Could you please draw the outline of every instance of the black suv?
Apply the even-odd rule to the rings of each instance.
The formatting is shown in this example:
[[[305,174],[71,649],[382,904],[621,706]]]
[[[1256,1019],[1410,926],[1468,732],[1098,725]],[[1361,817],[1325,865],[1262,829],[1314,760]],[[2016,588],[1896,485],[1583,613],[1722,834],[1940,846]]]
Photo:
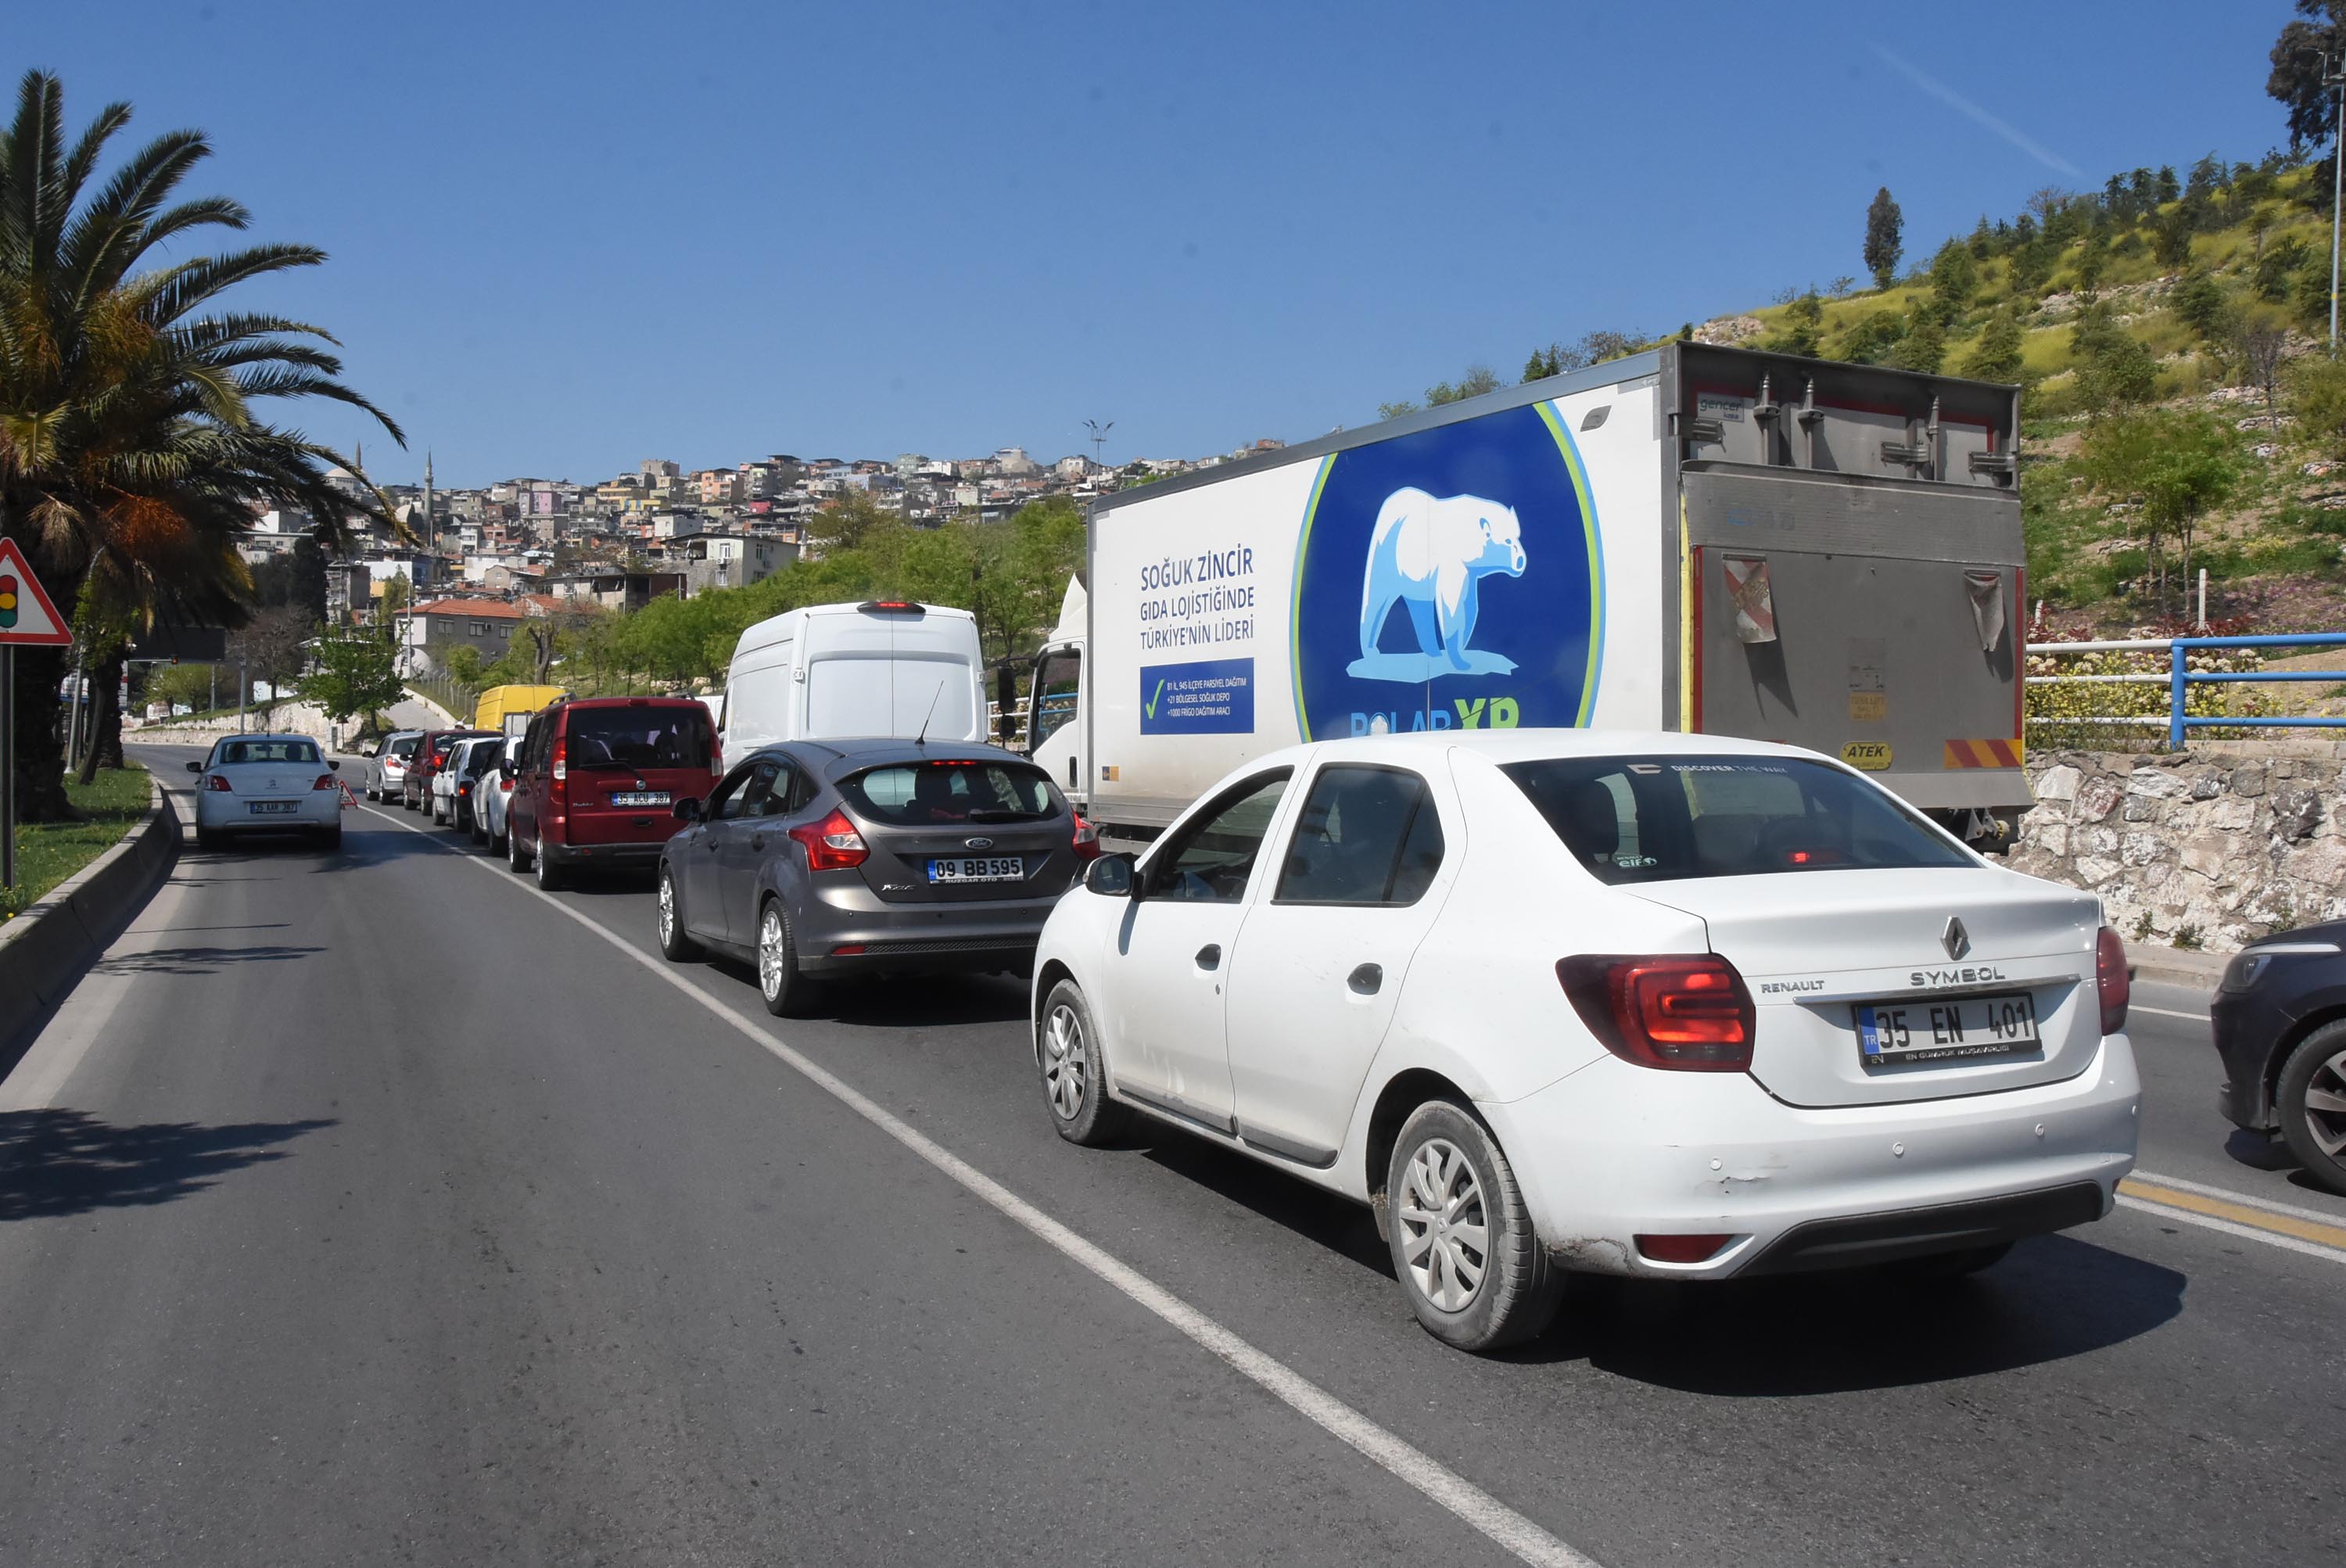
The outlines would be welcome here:
[[[2218,1096],[2225,1115],[2243,1128],[2268,1133],[2278,1131],[2310,1177],[2333,1192],[2346,1194],[2346,921],[2309,926],[2264,940],[2235,955],[2227,969],[2211,1008],[2215,1043],[2229,1077]]]

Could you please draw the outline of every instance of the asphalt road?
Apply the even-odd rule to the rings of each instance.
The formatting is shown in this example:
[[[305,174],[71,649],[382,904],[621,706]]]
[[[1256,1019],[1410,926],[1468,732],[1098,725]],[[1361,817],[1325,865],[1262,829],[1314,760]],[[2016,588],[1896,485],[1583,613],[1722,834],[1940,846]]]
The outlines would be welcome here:
[[[355,810],[339,855],[289,846],[195,852],[0,1084],[0,1563],[1504,1563],[1517,1560],[1469,1518],[1477,1496],[1600,1563],[2338,1562],[2344,1253],[2285,1247],[2147,1208],[2029,1244],[1983,1278],[1922,1297],[1859,1278],[1681,1289],[1586,1281],[1548,1336],[1511,1357],[1479,1361],[1436,1345],[1408,1317],[1366,1214],[1174,1133],[1102,1155],[1056,1139],[1033,1084],[1018,985],[987,981],[834,990],[819,1019],[769,1021],[744,971],[707,963],[657,973],[597,932],[652,953],[649,891],[619,883],[546,897],[411,814]],[[2143,1170],[2346,1223],[2346,1206],[2227,1145],[2204,1023],[2143,1012],[2134,1024],[2147,1084]],[[766,1048],[809,1064],[1259,1352],[1274,1371],[1248,1375]],[[1369,1460],[1266,1386],[1298,1375],[1464,1485],[1467,1501]],[[2143,986],[2143,1005],[2201,1011],[2191,993]]]

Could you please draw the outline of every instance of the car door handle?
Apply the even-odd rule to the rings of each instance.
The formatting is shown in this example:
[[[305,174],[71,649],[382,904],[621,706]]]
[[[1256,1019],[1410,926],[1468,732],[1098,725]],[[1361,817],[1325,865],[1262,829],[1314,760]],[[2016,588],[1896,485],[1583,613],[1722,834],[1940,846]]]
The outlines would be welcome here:
[[[1364,996],[1375,995],[1381,988],[1382,977],[1382,966],[1373,962],[1364,962],[1356,967],[1350,974],[1347,981],[1348,987],[1352,993]]]
[[[1221,958],[1221,949],[1219,944],[1209,943],[1198,950],[1195,956],[1196,962],[1200,969],[1210,971],[1217,969]]]

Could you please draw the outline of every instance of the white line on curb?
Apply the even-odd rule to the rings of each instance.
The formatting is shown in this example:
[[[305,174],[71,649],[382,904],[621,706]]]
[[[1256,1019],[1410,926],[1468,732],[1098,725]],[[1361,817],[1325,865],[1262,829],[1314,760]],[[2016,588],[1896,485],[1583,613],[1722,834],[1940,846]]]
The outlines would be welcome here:
[[[873,1102],[852,1085],[771,1034],[764,1025],[701,991],[676,972],[570,905],[510,876],[499,876],[500,883],[541,899],[698,1003],[1021,1227],[1151,1312],[1311,1421],[1525,1563],[1547,1568],[1597,1568],[1596,1563],[1559,1539],[1037,1208]],[[422,828],[369,806],[360,809],[422,836],[487,872],[501,870],[495,862],[467,854]]]
[[[2346,1215],[2292,1205],[2232,1189],[2153,1173],[2137,1167],[2131,1174],[2132,1177],[2149,1184],[2195,1195],[2224,1200],[2249,1207],[2333,1226],[2346,1226]]]
[[[2346,1264],[2346,1252],[2311,1242],[2213,1217],[2151,1202],[2120,1191],[2116,1199],[2117,1205],[2169,1220],[2188,1224],[2339,1264]]]

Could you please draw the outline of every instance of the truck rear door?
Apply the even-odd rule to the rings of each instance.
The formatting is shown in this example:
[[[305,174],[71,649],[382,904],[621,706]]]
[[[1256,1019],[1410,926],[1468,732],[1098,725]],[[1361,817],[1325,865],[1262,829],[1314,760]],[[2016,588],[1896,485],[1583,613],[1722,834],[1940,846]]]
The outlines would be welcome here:
[[[2031,799],[2022,766],[2023,537],[2019,497],[2013,478],[2010,390],[1862,367],[1712,354],[1701,361],[1708,382],[1686,388],[1680,483],[1688,728],[1803,746],[1851,763],[1920,808],[1951,813],[2024,809]]]

